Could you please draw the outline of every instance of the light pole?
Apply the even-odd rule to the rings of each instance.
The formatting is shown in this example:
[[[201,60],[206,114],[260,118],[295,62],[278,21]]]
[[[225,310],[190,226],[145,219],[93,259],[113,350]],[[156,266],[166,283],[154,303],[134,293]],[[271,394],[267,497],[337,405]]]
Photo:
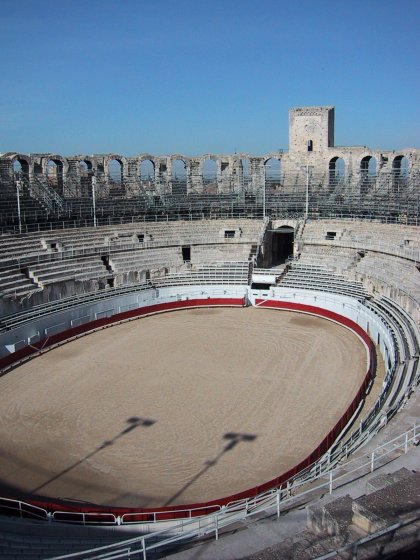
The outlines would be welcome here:
[[[266,213],[266,188],[267,174],[267,170],[270,169],[271,169],[271,165],[265,165],[264,181],[263,196],[263,218],[265,221]]]
[[[23,233],[22,232],[21,217],[20,198],[20,191],[21,181],[18,179],[16,182],[16,186],[17,204],[18,218],[19,230],[19,234]]]
[[[301,166],[301,170],[306,170],[306,189],[305,206],[305,210],[304,217],[306,221],[308,217],[309,203],[309,172],[310,168],[312,170],[314,166],[312,165],[308,165],[308,164],[305,166]]]
[[[96,192],[95,194],[96,186],[96,177],[93,173],[92,178],[92,196],[93,216],[93,224],[95,228],[97,227],[96,212]]]

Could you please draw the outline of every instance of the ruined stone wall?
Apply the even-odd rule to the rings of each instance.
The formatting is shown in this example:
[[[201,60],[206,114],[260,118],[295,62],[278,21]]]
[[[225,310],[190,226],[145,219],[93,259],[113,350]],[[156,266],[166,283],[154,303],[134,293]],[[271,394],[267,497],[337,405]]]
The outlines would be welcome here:
[[[414,148],[395,151],[372,150],[364,146],[334,147],[334,107],[330,106],[292,108],[289,113],[289,151],[276,151],[260,156],[245,154],[208,154],[192,157],[179,154],[160,156],[149,154],[127,157],[118,154],[61,156],[57,154],[21,154],[10,152],[0,157],[0,179],[5,189],[8,181],[13,181],[15,162],[19,162],[22,172],[28,175],[29,179],[42,181],[46,176],[49,164],[53,161],[57,178],[54,188],[65,198],[91,196],[94,177],[97,198],[107,197],[116,193],[129,198],[143,194],[169,195],[174,192],[199,195],[206,191],[203,174],[204,161],[211,159],[216,163],[216,174],[213,192],[221,194],[245,193],[260,194],[267,182],[267,163],[272,157],[280,161],[281,175],[278,180],[284,190],[295,188],[298,182],[304,181],[307,172],[321,184],[327,185],[339,157],[344,163],[344,174],[348,185],[358,186],[367,172],[367,166],[371,158],[375,159],[377,179],[397,173],[403,157],[408,161],[408,173],[418,172],[420,165],[420,150]],[[141,164],[146,161],[150,161],[153,169],[152,177],[146,181],[140,175]],[[182,161],[185,169],[180,180],[173,175],[174,163],[178,160]],[[120,172],[111,176],[111,162],[120,166]]]

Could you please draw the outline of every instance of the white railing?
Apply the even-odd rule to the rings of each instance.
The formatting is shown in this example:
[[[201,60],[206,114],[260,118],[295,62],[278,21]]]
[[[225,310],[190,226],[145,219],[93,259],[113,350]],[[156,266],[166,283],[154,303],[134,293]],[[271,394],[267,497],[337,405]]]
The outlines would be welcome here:
[[[263,512],[275,512],[278,519],[283,511],[292,509],[297,503],[302,508],[302,503],[311,501],[321,491],[327,491],[331,494],[338,488],[351,483],[360,477],[372,472],[395,459],[397,452],[407,454],[410,445],[418,445],[420,433],[420,422],[407,431],[379,446],[370,454],[334,465],[327,465],[318,469],[314,468],[311,476],[300,481],[296,478],[287,482],[285,488],[274,489],[253,498],[231,503],[212,514],[198,518],[184,519],[180,524],[115,544],[51,558],[50,560],[79,559],[122,558],[128,559],[137,553],[141,559],[147,560],[147,553],[193,539],[211,535],[217,540],[222,529]],[[341,473],[335,474],[339,465]]]

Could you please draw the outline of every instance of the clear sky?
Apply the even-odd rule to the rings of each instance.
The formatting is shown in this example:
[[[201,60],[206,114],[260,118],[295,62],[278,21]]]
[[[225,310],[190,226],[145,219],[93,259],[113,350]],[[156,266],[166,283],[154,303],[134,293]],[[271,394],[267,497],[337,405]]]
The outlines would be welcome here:
[[[129,156],[144,152],[155,154],[181,153],[190,154],[246,152],[257,155],[288,146],[288,109],[293,106],[328,105],[336,106],[335,145],[366,145],[372,148],[394,149],[420,146],[420,68],[420,0],[263,0],[0,0],[0,152],[19,151],[23,153],[54,152],[63,155],[114,152]]]

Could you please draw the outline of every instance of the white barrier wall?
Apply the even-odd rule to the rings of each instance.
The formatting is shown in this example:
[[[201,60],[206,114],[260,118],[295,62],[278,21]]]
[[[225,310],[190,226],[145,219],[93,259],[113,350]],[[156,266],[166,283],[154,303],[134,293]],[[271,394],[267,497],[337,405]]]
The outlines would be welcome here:
[[[199,298],[229,298],[233,297],[244,298],[247,293],[247,286],[236,285],[221,285],[207,286],[185,286],[143,290],[138,292],[124,294],[92,302],[88,302],[66,309],[59,309],[49,314],[34,318],[17,326],[11,330],[0,334],[0,357],[5,356],[22,348],[52,335],[89,322],[123,312],[144,307],[158,303],[164,303]]]

